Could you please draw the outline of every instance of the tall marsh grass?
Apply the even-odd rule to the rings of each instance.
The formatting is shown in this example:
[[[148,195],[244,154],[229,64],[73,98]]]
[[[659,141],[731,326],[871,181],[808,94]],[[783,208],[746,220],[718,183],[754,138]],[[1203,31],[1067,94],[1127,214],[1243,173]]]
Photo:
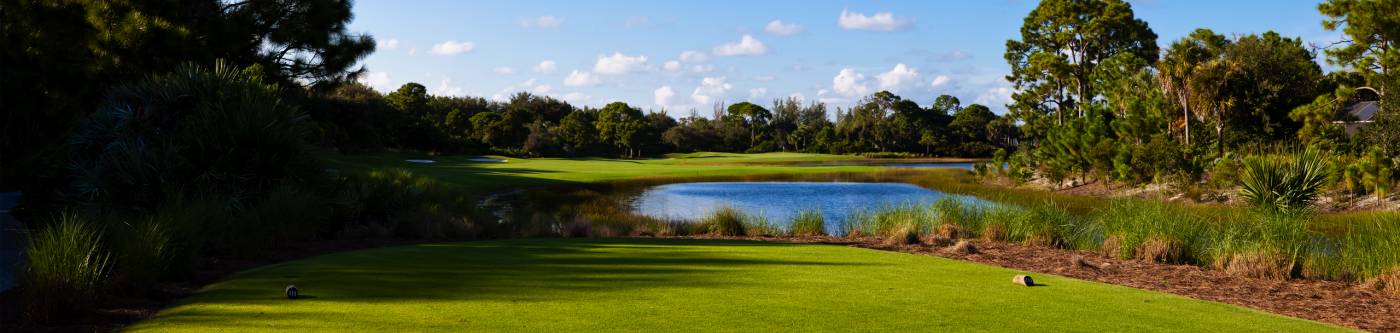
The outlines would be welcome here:
[[[805,236],[827,236],[825,219],[819,210],[813,209],[809,210],[804,210],[795,215],[792,220],[789,227],[791,235],[800,237]]]
[[[110,269],[110,256],[104,247],[101,230],[97,228],[76,214],[70,212],[59,215],[53,223],[33,234],[27,246],[28,262],[20,277],[29,318],[39,322],[47,322],[73,319],[69,316],[84,314],[96,306],[105,293],[106,282]]]

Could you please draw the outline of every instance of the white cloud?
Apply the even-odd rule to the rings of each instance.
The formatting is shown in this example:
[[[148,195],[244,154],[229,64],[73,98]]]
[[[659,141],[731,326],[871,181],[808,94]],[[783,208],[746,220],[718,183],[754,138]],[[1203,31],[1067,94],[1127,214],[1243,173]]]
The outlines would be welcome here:
[[[523,82],[517,86],[521,91],[528,91],[534,94],[541,95],[547,94],[552,90],[552,86],[545,84],[537,84],[535,78],[531,78]]]
[[[389,38],[391,39],[386,40],[378,45],[382,49],[390,50],[397,49],[400,43],[398,39],[394,38]]]
[[[750,89],[750,99],[757,99],[766,96],[768,92],[767,88],[759,87],[761,88],[756,88]]]
[[[976,98],[975,103],[984,105],[994,109],[1000,108],[1012,103],[1012,98],[1013,88],[1002,86],[998,87],[989,88],[983,93]]]
[[[806,98],[804,94],[797,92],[791,94],[787,97],[796,99],[800,102],[805,102]]]
[[[838,26],[845,29],[854,30],[879,31],[885,32],[905,29],[911,26],[911,22],[904,18],[895,17],[891,12],[878,12],[871,16],[867,16],[861,13],[850,12],[844,9],[838,18]]]
[[[555,61],[551,60],[544,60],[534,67],[534,71],[541,73],[548,74],[552,73],[557,70],[557,65]]]
[[[464,90],[459,86],[453,86],[450,79],[444,76],[440,80],[439,85],[431,90],[431,95],[446,96],[464,96]]]
[[[391,87],[389,86],[390,78],[388,72],[369,72],[359,77],[357,80],[361,83],[382,91],[386,91]]]
[[[941,54],[937,57],[937,60],[942,61],[948,61],[950,62],[955,61],[959,61],[967,59],[971,57],[971,55],[961,50],[954,50],[949,52]]]
[[[671,60],[664,63],[662,67],[665,71],[670,72],[678,72],[681,68],[680,62],[675,60]]]
[[[766,46],[761,42],[750,35],[744,34],[739,42],[735,43],[728,43],[715,47],[712,52],[717,56],[746,56],[761,55],[767,52]]]
[[[568,102],[575,105],[584,105],[591,101],[591,97],[592,96],[577,92],[571,92],[562,96],[562,100],[563,99]]]
[[[514,69],[510,67],[498,67],[493,70],[495,73],[500,74],[512,74],[514,73]]]
[[[898,90],[918,81],[919,74],[916,69],[909,68],[904,63],[899,63],[889,71],[878,75],[877,76],[881,89],[888,90]]]
[[[691,66],[690,71],[698,74],[710,72],[714,70],[715,66],[711,64],[699,64]]]
[[[699,87],[698,85],[691,95],[692,99],[698,104],[705,105],[709,104],[717,100],[723,99],[725,95],[732,87],[724,77],[704,77]]]
[[[802,32],[802,27],[796,24],[783,22],[780,20],[774,20],[766,24],[765,31],[772,34],[783,36],[789,36]]]
[[[599,55],[593,70],[596,73],[608,75],[617,75],[624,74],[636,71],[642,71],[647,69],[647,58],[641,55],[635,56],[628,56],[624,55],[619,52],[615,52],[612,56]]]
[[[688,50],[681,52],[679,58],[681,61],[690,62],[700,62],[708,60],[708,57],[704,52]]]
[[[657,106],[664,107],[671,105],[671,103],[675,94],[674,90],[669,86],[662,86],[654,91],[654,102]]]
[[[843,68],[833,79],[833,84],[832,89],[838,94],[850,97],[867,95],[869,88],[865,81],[865,76],[850,68]]]
[[[443,55],[456,55],[470,52],[474,50],[475,46],[473,42],[459,42],[450,40],[442,43],[436,44],[431,48],[430,52],[434,54]]]
[[[543,28],[555,28],[562,24],[563,20],[562,18],[558,18],[554,16],[539,16],[541,17],[525,18],[521,18],[519,22],[520,26],[524,28],[530,28],[534,27]]]
[[[821,89],[817,91],[817,98],[818,102],[819,102],[831,105],[849,105],[853,101],[849,98],[837,96],[827,89]]]
[[[590,73],[574,70],[564,79],[564,86],[576,87],[597,85],[600,81],[597,76]]]
[[[951,82],[951,78],[945,75],[940,75],[935,77],[930,84],[930,86],[935,88],[943,86]]]

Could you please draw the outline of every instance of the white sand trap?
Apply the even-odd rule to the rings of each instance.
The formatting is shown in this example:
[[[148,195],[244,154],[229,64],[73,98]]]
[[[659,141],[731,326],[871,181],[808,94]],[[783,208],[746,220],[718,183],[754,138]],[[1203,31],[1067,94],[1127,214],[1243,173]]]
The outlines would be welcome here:
[[[481,162],[502,163],[506,163],[507,161],[508,160],[492,158],[478,157],[479,158],[474,158],[468,159],[469,161],[476,162]]]
[[[433,160],[419,159],[407,159],[404,161],[411,163],[424,164],[428,164],[435,163],[435,161]]]

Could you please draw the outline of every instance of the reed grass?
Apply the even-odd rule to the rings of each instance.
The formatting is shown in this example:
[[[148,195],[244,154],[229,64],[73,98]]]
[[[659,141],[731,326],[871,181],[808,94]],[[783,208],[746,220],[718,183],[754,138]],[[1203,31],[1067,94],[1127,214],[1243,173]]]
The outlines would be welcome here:
[[[104,247],[102,232],[74,212],[66,212],[57,216],[56,220],[32,235],[26,247],[28,263],[20,275],[24,295],[27,315],[37,322],[50,322],[68,320],[84,315],[94,308],[105,294],[106,281],[110,271],[110,255]]]
[[[793,236],[827,236],[825,218],[818,209],[809,209],[798,212],[793,218],[790,224],[789,230],[789,234]]]

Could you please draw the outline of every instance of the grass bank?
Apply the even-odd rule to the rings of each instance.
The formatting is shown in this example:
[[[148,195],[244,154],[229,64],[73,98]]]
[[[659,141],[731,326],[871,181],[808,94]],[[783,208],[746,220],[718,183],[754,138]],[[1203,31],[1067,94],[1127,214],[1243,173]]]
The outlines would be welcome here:
[[[205,288],[199,295],[129,329],[136,332],[259,331],[775,331],[886,331],[909,330],[976,331],[1343,331],[1338,327],[1173,295],[1052,276],[1035,276],[1045,286],[1028,288],[1009,283],[1014,270],[933,257],[828,245],[672,239],[526,239],[520,240],[433,244],[340,253],[254,269]],[[296,283],[310,299],[290,300],[280,297],[283,285]]]

